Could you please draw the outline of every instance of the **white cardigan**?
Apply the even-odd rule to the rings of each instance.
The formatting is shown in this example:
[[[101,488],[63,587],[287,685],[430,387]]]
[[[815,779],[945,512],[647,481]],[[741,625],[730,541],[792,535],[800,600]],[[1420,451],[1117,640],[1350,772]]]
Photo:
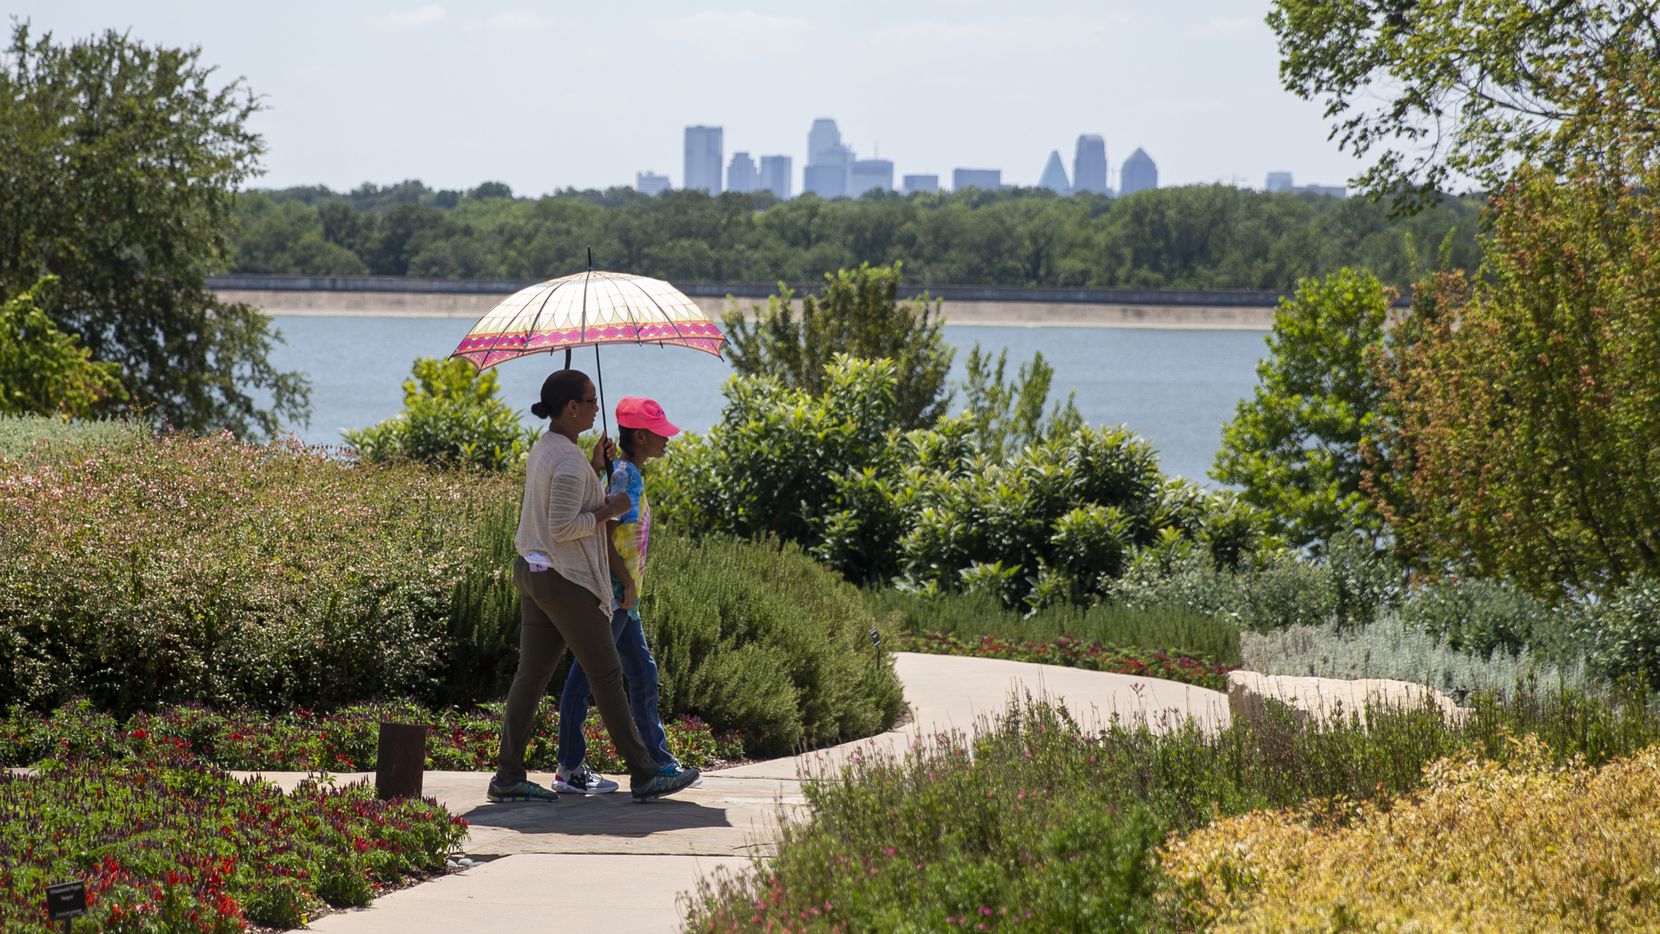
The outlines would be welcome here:
[[[554,570],[568,580],[593,592],[603,613],[609,618],[612,599],[609,563],[604,538],[606,524],[598,522],[593,512],[604,504],[604,494],[598,476],[578,445],[559,433],[550,431],[542,435],[533,445],[527,458],[525,487],[515,545],[518,554],[527,557],[533,553],[545,554]]]

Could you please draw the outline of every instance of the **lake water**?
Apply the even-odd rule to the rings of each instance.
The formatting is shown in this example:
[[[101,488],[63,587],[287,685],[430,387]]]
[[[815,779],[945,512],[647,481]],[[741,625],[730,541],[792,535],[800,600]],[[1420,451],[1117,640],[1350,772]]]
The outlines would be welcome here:
[[[969,347],[1009,350],[1008,376],[1040,350],[1056,371],[1051,403],[1073,389],[1082,415],[1093,424],[1126,425],[1156,446],[1164,471],[1204,482],[1219,443],[1221,426],[1232,418],[1236,402],[1250,396],[1256,384],[1254,368],[1266,351],[1265,332],[1102,328],[1019,328],[946,325],[944,335],[958,350],[952,381],[960,381]],[[276,368],[305,372],[312,384],[312,416],[308,425],[290,427],[307,444],[339,444],[342,429],[369,426],[394,415],[402,408],[402,384],[417,356],[447,356],[472,324],[469,318],[322,317],[278,315],[273,321],[285,340],[270,357]],[[718,420],[724,400],[719,391],[732,370],[724,361],[698,351],[650,346],[610,346],[601,355],[607,403],[624,395],[647,395],[661,402],[672,419],[684,429],[702,432]],[[503,398],[532,421],[527,411],[548,371],[562,365],[563,355],[523,359],[498,366]],[[578,350],[572,364],[594,376],[594,351]]]

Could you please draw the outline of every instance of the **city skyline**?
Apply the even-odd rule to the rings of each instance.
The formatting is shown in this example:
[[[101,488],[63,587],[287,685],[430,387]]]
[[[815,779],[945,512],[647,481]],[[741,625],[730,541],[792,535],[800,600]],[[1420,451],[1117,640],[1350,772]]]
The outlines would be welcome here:
[[[65,41],[113,29],[152,46],[197,47],[219,83],[242,77],[263,107],[248,123],[265,141],[264,169],[249,186],[325,185],[338,190],[417,178],[436,188],[466,189],[492,179],[532,196],[561,189],[627,186],[641,170],[662,173],[684,186],[680,127],[725,126],[727,151],[790,155],[797,192],[807,159],[801,127],[815,114],[834,114],[857,157],[892,160],[896,175],[931,173],[947,178],[954,167],[998,167],[1007,184],[1036,185],[1051,149],[1071,163],[1071,141],[1086,126],[1104,134],[1112,167],[1137,146],[1158,157],[1161,186],[1223,181],[1258,185],[1270,170],[1333,186],[1359,174],[1358,161],[1338,151],[1318,103],[1301,101],[1279,86],[1276,38],[1263,22],[1269,0],[1189,0],[1155,11],[1122,1],[1034,0],[1015,11],[983,0],[906,0],[898,4],[854,0],[834,10],[797,2],[715,9],[649,0],[623,8],[561,6],[529,0],[463,5],[444,0],[294,0],[279,18],[199,0],[15,0],[12,15]],[[836,61],[835,76],[806,62]]]
[[[871,191],[913,193],[939,191],[939,175],[905,174],[896,188],[894,160],[877,158],[861,159],[843,140],[836,120],[827,116],[813,119],[807,138],[808,157],[803,170],[802,191],[826,198],[860,197]],[[1058,149],[1052,149],[1036,185],[1063,195],[1086,192],[1113,194],[1103,136],[1087,133],[1078,135],[1074,149],[1074,175],[1069,179]],[[685,188],[718,195],[723,190],[717,170],[724,157],[723,142],[724,128],[699,125],[684,128]],[[726,165],[725,191],[744,193],[768,189],[781,199],[790,198],[789,155],[762,155],[760,168],[747,151],[736,151]],[[1139,146],[1119,169],[1120,195],[1159,187],[1159,172],[1155,161]],[[952,190],[1021,187],[1018,183],[1004,182],[1001,169],[958,167],[952,169]],[[1265,191],[1294,191],[1346,197],[1345,186],[1315,185],[1293,187],[1289,171],[1268,171]],[[636,191],[655,195],[673,186],[667,178],[650,170],[636,173]],[[1239,185],[1237,177],[1227,184]]]

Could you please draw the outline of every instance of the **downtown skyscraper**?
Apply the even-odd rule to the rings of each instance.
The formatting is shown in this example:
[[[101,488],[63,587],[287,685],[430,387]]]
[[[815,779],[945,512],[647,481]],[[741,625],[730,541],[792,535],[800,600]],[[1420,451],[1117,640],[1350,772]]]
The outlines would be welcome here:
[[[1108,193],[1108,166],[1105,143],[1101,135],[1085,134],[1078,137],[1073,164],[1072,191],[1102,194]]]
[[[722,127],[690,126],[685,129],[683,188],[690,190],[701,190],[711,195],[719,195],[722,191],[723,147],[723,131]]]

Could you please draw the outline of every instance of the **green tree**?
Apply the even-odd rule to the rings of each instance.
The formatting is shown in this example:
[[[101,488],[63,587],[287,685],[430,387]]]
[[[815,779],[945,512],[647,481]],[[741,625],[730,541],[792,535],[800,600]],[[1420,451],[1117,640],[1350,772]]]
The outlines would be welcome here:
[[[41,296],[57,284],[50,276],[14,298],[0,305],[0,415],[59,415],[84,418],[103,400],[125,396],[117,364],[94,361],[73,335],[58,330],[41,307]]]
[[[839,353],[866,360],[884,358],[893,361],[898,375],[894,401],[896,422],[904,428],[933,426],[951,402],[947,382],[954,351],[944,343],[938,301],[925,296],[901,302],[896,296],[901,277],[901,265],[872,267],[868,264],[824,276],[827,284],[821,296],[804,296],[800,318],[795,317],[793,292],[781,282],[779,294],[770,297],[766,308],[751,306],[757,320],[751,325],[733,302],[723,318],[731,341],[728,349],[734,370],[742,376],[771,375],[788,386],[816,395],[827,389],[827,366]]]
[[[1494,220],[1480,276],[1441,275],[1414,292],[1414,314],[1397,328],[1385,373],[1392,431],[1382,440],[1401,466],[1376,478],[1386,514],[1411,551],[1440,568],[1467,570],[1513,579],[1535,591],[1600,590],[1637,576],[1660,576],[1660,435],[1660,299],[1660,166],[1629,180],[1610,178],[1596,165],[1567,180],[1541,169],[1524,169],[1494,204]]]
[[[1256,367],[1259,382],[1252,399],[1239,402],[1234,420],[1227,424],[1211,475],[1220,482],[1241,486],[1240,499],[1267,512],[1278,533],[1295,545],[1321,544],[1347,529],[1365,530],[1377,542],[1384,533],[1384,523],[1362,485],[1366,465],[1363,447],[1382,430],[1384,389],[1369,357],[1382,347],[1394,293],[1367,272],[1345,268],[1322,280],[1304,280],[1292,298],[1281,301],[1268,341],[1269,354]]]
[[[267,360],[277,336],[266,317],[250,306],[220,302],[205,288],[204,275],[225,265],[234,189],[255,171],[262,144],[245,126],[258,102],[239,82],[216,88],[197,51],[147,46],[116,32],[63,46],[47,35],[36,39],[19,23],[0,62],[0,295],[17,295],[46,273],[61,281],[45,307],[60,327],[76,335],[94,358],[120,364],[132,408],[177,428],[275,432],[283,417],[305,418],[308,386],[299,374],[278,372]]]
[[[412,365],[412,378],[403,382],[405,410],[378,425],[342,433],[347,444],[357,450],[360,457],[370,462],[420,461],[444,467],[472,467],[499,471],[519,466],[540,432],[522,425],[516,412],[499,398],[499,380],[494,370],[478,371],[465,360],[420,358]]]
[[[1359,180],[1372,193],[1426,196],[1464,175],[1493,191],[1499,189],[1513,166],[1534,162],[1561,173],[1577,162],[1616,162],[1622,138],[1654,153],[1660,128],[1660,29],[1652,0],[1614,0],[1594,3],[1557,0],[1276,0],[1267,20],[1280,39],[1282,84],[1301,97],[1322,102],[1342,148],[1375,161]]]

